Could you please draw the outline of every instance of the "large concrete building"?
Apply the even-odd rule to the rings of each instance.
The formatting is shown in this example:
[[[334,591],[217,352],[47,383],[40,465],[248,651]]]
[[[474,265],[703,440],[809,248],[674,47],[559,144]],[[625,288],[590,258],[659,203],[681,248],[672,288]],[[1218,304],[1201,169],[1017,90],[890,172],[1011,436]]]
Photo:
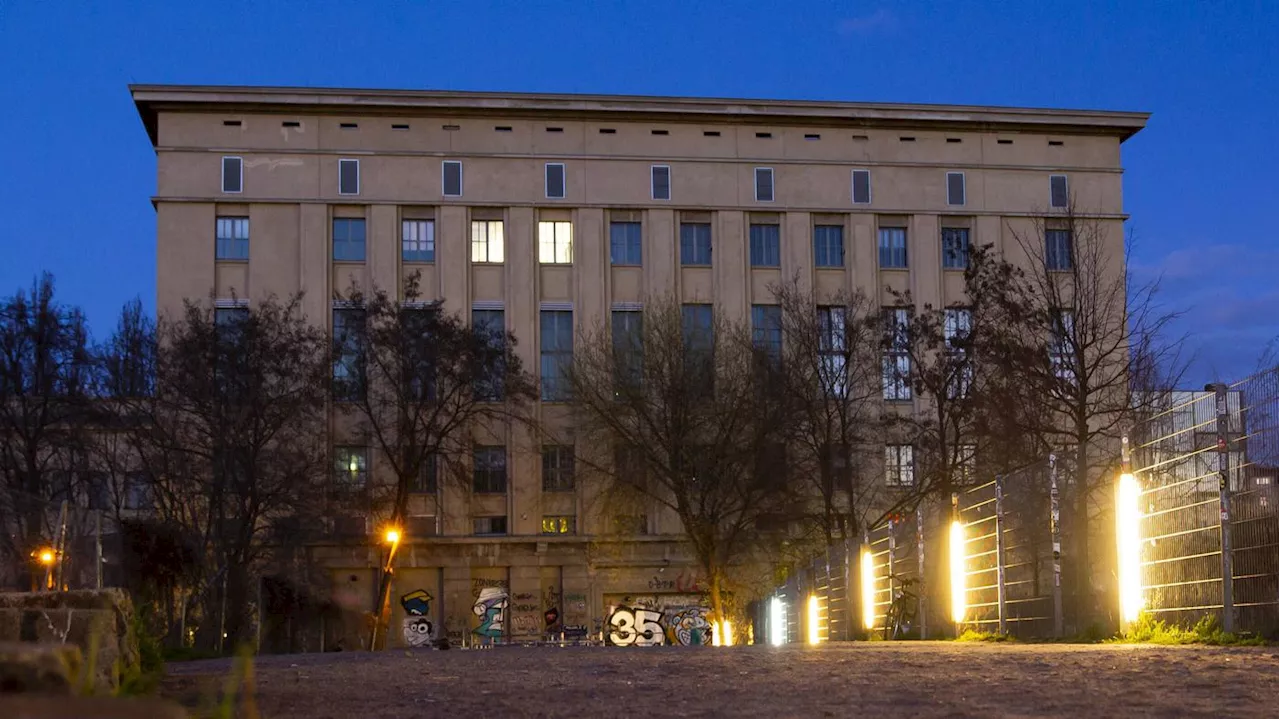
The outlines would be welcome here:
[[[946,248],[989,243],[1016,255],[1011,236],[1072,201],[1110,228],[1117,256],[1122,254],[1121,144],[1145,125],[1146,114],[983,107],[645,97],[238,87],[134,86],[131,92],[157,155],[157,301],[159,312],[174,312],[185,298],[256,298],[304,291],[307,316],[330,327],[343,317],[333,295],[351,285],[395,288],[417,271],[425,297],[441,300],[446,309],[505,324],[516,336],[526,366],[537,369],[541,352],[571,351],[571,343],[547,326],[588,330],[661,294],[712,306],[729,317],[749,321],[753,306],[773,303],[769,285],[794,276],[820,293],[859,289],[877,298],[909,288],[918,302],[939,306],[962,300],[963,267]],[[645,511],[633,537],[607,536],[571,477],[572,453],[543,455],[528,439],[514,435],[484,457],[504,478],[471,493],[443,486],[413,499],[410,542],[399,555],[395,597],[407,596],[391,626],[411,625],[419,612],[439,622],[455,640],[476,636],[536,637],[549,627],[592,627],[621,599],[643,597],[662,607],[697,606],[701,581],[680,545],[678,522],[661,512]],[[377,553],[368,539],[334,539],[314,554],[330,568],[335,591],[366,607],[375,589]],[[379,477],[379,458],[335,424],[333,443],[340,463]],[[565,422],[563,404],[546,400],[536,409],[547,423]],[[373,521],[359,516],[356,534],[373,531]]]

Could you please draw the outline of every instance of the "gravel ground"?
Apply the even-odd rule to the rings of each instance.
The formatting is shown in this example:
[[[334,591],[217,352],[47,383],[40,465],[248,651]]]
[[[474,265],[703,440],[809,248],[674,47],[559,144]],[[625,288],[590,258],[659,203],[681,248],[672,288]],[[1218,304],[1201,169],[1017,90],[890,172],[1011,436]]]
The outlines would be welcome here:
[[[903,642],[835,644],[819,647],[666,647],[615,649],[584,647],[508,647],[486,650],[414,651],[266,656],[256,660],[257,703],[263,717],[313,719],[332,717],[803,717],[898,716],[933,717],[1085,717],[1277,716],[1277,648],[1166,647],[1121,645],[1045,645]],[[231,666],[226,659],[171,664],[161,693],[194,708],[215,694]]]

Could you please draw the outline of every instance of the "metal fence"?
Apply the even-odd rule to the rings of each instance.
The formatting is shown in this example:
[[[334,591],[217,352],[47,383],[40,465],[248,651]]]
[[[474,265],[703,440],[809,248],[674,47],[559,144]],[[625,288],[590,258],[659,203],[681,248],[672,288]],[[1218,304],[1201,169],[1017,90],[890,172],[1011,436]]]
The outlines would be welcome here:
[[[1188,626],[1209,615],[1217,618],[1225,630],[1275,633],[1277,626],[1277,400],[1277,372],[1273,369],[1232,384],[1212,385],[1202,392],[1169,392],[1150,398],[1156,410],[1135,426],[1132,435],[1132,471],[1139,484],[1139,562],[1143,610],[1159,619]]]
[[[856,590],[856,579],[851,574],[853,553],[843,545],[832,545],[790,575],[785,583],[779,586],[761,606],[761,614],[757,619],[758,625],[763,627],[769,642],[796,643],[807,641],[811,624],[816,629],[819,642],[855,639],[853,610],[855,603],[852,595]],[[809,604],[811,598],[817,602],[817,621],[813,622],[809,614]],[[775,624],[782,624],[781,632],[775,629]]]
[[[864,551],[869,554],[869,567],[871,578],[871,626],[865,628],[875,636],[894,638],[894,625],[909,617],[905,635],[896,638],[922,638],[928,636],[928,616],[925,561],[926,557],[925,538],[926,527],[925,508],[919,507],[912,514],[893,518],[867,533]]]

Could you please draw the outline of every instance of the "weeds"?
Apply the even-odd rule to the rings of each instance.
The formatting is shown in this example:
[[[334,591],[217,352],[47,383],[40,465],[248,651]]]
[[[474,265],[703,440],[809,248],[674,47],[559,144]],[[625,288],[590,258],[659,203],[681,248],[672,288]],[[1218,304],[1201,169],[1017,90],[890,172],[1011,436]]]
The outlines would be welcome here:
[[[996,643],[1017,641],[1012,637],[1008,635],[992,632],[986,632],[967,629],[954,640],[960,642],[989,642]]]
[[[1264,646],[1269,643],[1262,637],[1240,635],[1223,631],[1220,626],[1217,617],[1213,615],[1205,615],[1189,630],[1174,624],[1170,624],[1149,615],[1144,614],[1123,633],[1105,641],[1112,644],[1143,643],[1162,645],[1180,645],[1197,644],[1217,646]]]

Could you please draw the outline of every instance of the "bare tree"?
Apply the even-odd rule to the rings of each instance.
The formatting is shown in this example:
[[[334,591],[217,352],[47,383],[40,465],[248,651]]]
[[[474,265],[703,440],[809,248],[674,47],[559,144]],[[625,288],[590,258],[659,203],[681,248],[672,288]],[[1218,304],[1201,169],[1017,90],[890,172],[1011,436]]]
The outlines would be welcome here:
[[[84,319],[79,310],[56,302],[54,279],[47,272],[34,281],[29,291],[20,291],[0,301],[0,482],[0,554],[15,586],[29,590],[35,581],[36,549],[53,544],[58,504],[73,500],[83,446],[83,430],[88,386],[92,371]]]
[[[502,327],[472,326],[457,314],[447,314],[435,303],[421,301],[417,274],[406,279],[402,301],[378,287],[367,293],[352,287],[342,299],[364,311],[364,324],[353,369],[360,385],[339,405],[358,417],[358,431],[371,438],[394,479],[390,485],[377,487],[373,505],[386,508],[389,524],[399,529],[403,541],[409,537],[405,522],[411,494],[428,490],[437,476],[461,478],[472,459],[473,431],[478,427],[526,420],[528,404],[537,397],[535,384],[515,352],[516,338]],[[384,621],[391,585],[391,573],[384,573],[375,602],[375,615]],[[335,362],[348,361],[350,337],[334,337]]]
[[[625,327],[597,329],[577,347],[567,378],[578,419],[575,427],[588,446],[613,449],[613,457],[598,461],[582,457],[607,480],[673,511],[679,517],[695,557],[708,580],[712,611],[719,620],[727,617],[724,596],[733,566],[761,547],[761,527],[780,522],[792,508],[785,454],[785,405],[775,399],[776,382],[770,377],[778,358],[768,348],[753,348],[747,331],[722,319],[707,305],[682,307],[669,298],[650,304]]]

